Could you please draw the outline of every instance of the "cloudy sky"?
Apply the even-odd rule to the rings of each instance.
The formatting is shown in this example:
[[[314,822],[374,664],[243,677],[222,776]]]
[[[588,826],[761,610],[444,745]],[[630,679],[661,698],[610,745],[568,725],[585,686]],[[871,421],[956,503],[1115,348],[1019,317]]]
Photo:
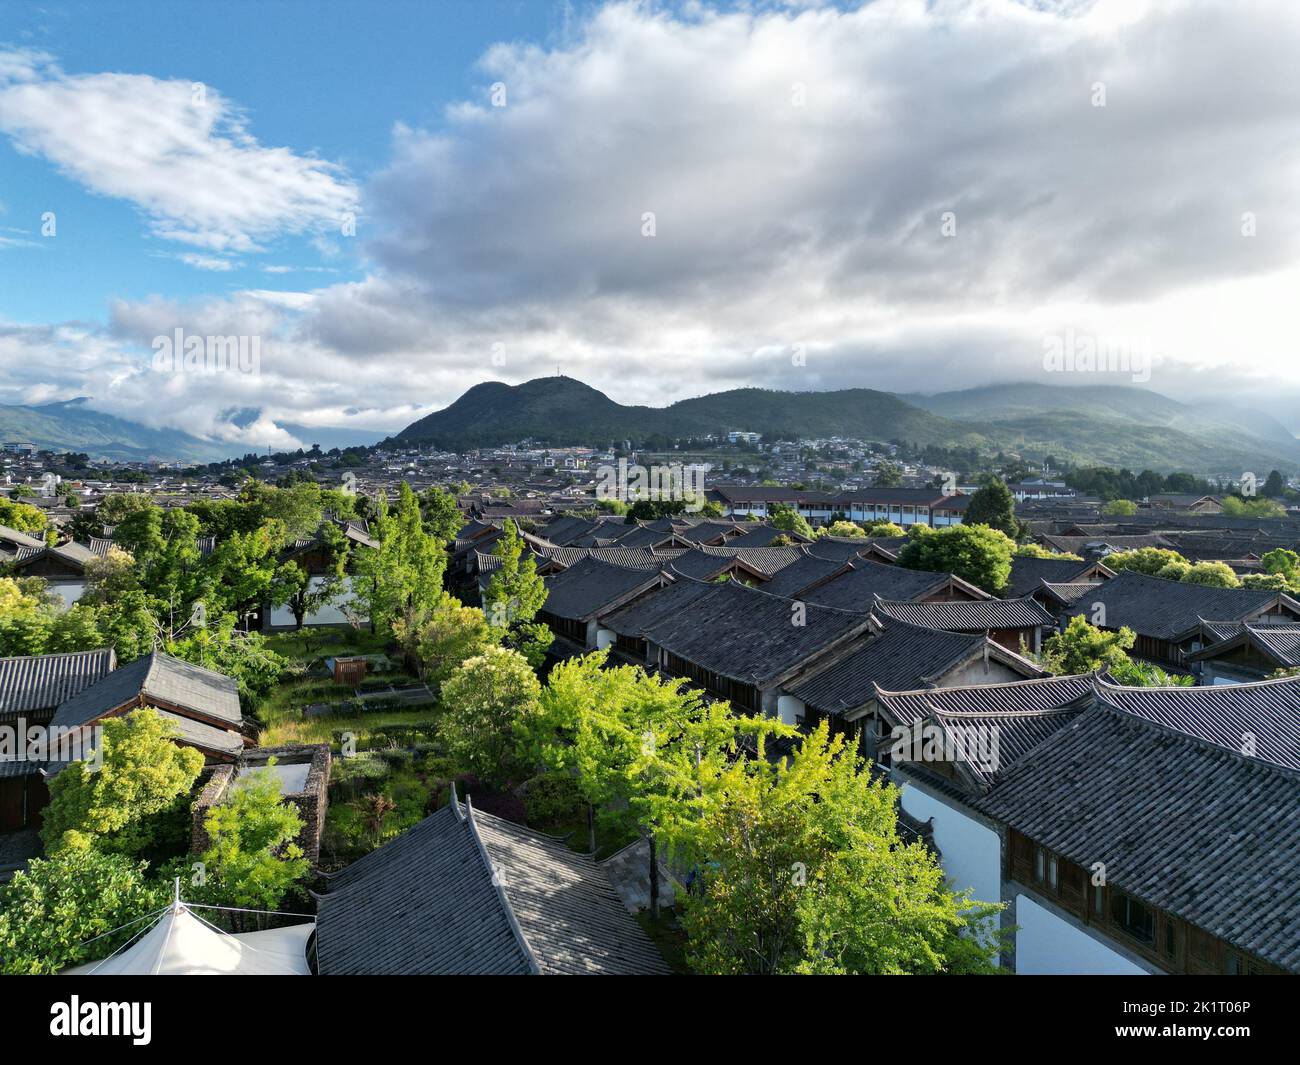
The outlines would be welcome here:
[[[39,403],[84,396],[113,414],[252,446],[297,446],[317,426],[391,433],[485,379],[518,382],[559,369],[627,403],[653,404],[743,385],[810,390],[850,386],[930,392],[1024,379],[1059,384],[1131,383],[1134,374],[1047,371],[1052,339],[1067,336],[1154,358],[1146,386],[1184,400],[1227,396],[1261,405],[1300,431],[1300,361],[1292,313],[1300,283],[1300,77],[1300,5],[1290,0],[886,0],[869,3],[451,3],[212,2],[201,5],[99,1],[5,5],[0,11],[0,403]],[[154,342],[181,329],[185,335],[260,337],[260,372],[179,373],[154,366]]]

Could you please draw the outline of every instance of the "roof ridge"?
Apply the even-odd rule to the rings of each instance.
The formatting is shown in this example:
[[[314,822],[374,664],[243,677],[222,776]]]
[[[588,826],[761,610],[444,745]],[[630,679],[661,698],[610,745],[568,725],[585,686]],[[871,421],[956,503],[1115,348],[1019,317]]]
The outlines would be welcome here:
[[[1178,686],[1156,686],[1122,685],[1101,682],[1098,674],[1098,680],[1106,689],[1125,691],[1149,691],[1153,690],[1174,691],[1195,691],[1199,690],[1228,692],[1238,689],[1256,689],[1261,687],[1291,684],[1300,685],[1300,676],[1292,676],[1276,678],[1267,678],[1262,680],[1215,686],[1209,685],[1198,685],[1190,687]]]
[[[1081,679],[1085,677],[1096,677],[1096,673],[1081,674],[1053,675],[1041,677],[1022,678],[1018,680],[965,685],[947,686],[941,689],[914,689],[891,691],[877,687],[879,693],[888,696],[923,694],[937,690],[946,691],[963,691],[996,688],[1019,687]]]
[[[498,876],[497,869],[478,830],[470,797],[467,793],[462,818],[478,848],[509,925],[526,959],[530,969],[534,975],[541,975],[541,969],[537,959],[523,932],[505,889],[502,877]],[[458,815],[460,810],[458,803]]]

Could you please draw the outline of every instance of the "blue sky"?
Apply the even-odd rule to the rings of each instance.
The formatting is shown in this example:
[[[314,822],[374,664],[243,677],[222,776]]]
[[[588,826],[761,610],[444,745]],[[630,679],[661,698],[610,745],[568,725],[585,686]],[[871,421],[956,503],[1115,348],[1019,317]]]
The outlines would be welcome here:
[[[626,403],[656,405],[730,387],[942,391],[1014,381],[1141,385],[1181,399],[1253,402],[1300,429],[1300,367],[1290,309],[1300,280],[1299,85],[1300,7],[1291,0],[854,0],[459,2],[93,0],[0,6],[0,403],[47,403],[86,395],[95,408],[153,425],[179,427],[235,447],[292,447],[317,428],[389,434],[487,378],[516,383],[560,368]],[[262,347],[256,372],[160,369],[151,353],[179,328],[189,335],[255,337]],[[1044,357],[1066,337],[1151,358],[1151,372],[1064,370]],[[46,211],[58,219],[53,238],[39,232]]]
[[[87,2],[0,5],[0,43],[49,50],[69,75],[116,71],[208,84],[230,95],[247,113],[259,141],[338,162],[360,181],[387,161],[394,123],[436,129],[445,105],[483,88],[474,63],[493,42],[518,39],[545,42],[564,34],[566,5],[518,0],[392,0],[371,4],[326,0],[250,0],[150,3],[91,0]],[[103,318],[109,298],[140,299],[159,291],[178,298],[214,291],[212,273],[180,267],[164,254],[176,251],[149,237],[131,203],[98,196],[53,170],[46,160],[25,156],[6,143],[0,145],[0,224],[37,240],[42,213],[56,209],[62,237],[0,263],[5,279],[1,313],[25,321]],[[338,280],[359,277],[363,271],[352,255],[326,259],[306,240],[277,240],[271,252],[221,275],[218,289],[289,287],[268,283],[264,265],[328,268]],[[301,284],[304,273],[288,275]]]

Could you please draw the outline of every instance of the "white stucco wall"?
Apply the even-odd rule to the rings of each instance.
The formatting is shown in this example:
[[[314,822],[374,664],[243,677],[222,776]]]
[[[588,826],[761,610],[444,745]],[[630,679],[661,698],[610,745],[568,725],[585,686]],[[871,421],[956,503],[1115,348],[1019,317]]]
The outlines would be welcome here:
[[[792,696],[783,694],[778,697],[777,704],[777,716],[782,723],[794,725],[806,710],[806,705],[800,700]]]
[[[350,619],[340,606],[352,599],[352,577],[343,577],[343,591],[335,603],[316,612],[308,614],[303,623],[307,626],[348,624]],[[272,608],[270,615],[270,624],[274,627],[293,627],[295,623],[293,612],[286,604]],[[324,581],[324,577],[311,577],[310,582],[311,591],[316,591]],[[358,620],[365,621],[364,610]]]
[[[85,581],[48,581],[48,590],[58,595],[63,601],[64,608],[68,608],[75,604],[84,593],[86,586]]]
[[[1016,901],[1016,922],[1019,927],[1016,940],[1016,974],[1137,975],[1148,974],[1145,970],[1059,917],[1024,894],[1018,894]]]
[[[611,630],[601,627],[597,628],[596,645],[598,650],[603,650],[615,644],[617,639],[617,634]]]
[[[943,678],[940,687],[955,687],[979,684],[989,684],[1025,680],[1023,675],[996,661],[990,661],[986,670],[982,659]]]
[[[895,781],[901,785],[900,801],[904,810],[911,816],[923,822],[933,818],[935,843],[941,854],[945,873],[957,890],[970,890],[975,901],[998,902],[1001,897],[1001,840],[995,831],[913,785],[903,782],[895,773]]]

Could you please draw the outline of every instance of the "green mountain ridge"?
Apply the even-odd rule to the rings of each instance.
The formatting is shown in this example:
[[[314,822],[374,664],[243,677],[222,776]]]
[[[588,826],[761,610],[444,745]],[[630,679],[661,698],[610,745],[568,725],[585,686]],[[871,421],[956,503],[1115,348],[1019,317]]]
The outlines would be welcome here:
[[[36,406],[0,405],[0,440],[33,443],[40,449],[88,453],[91,457],[118,461],[182,461],[207,462],[228,457],[231,449],[174,429],[156,429],[90,409],[83,398]]]
[[[629,439],[700,437],[735,430],[813,437],[836,436],[1015,452],[1030,461],[1053,455],[1080,465],[1110,465],[1236,477],[1247,471],[1300,468],[1300,442],[1268,416],[1242,408],[1191,406],[1144,389],[1115,386],[1072,387],[1029,384],[998,386],[932,395],[902,395],[862,388],[822,392],[787,392],[748,387],[681,400],[664,407],[624,406],[580,381],[558,375],[513,385],[492,381],[472,387],[451,404],[412,423],[393,438],[396,443],[433,445],[451,450],[510,444],[527,438],[552,446],[598,446]]]

